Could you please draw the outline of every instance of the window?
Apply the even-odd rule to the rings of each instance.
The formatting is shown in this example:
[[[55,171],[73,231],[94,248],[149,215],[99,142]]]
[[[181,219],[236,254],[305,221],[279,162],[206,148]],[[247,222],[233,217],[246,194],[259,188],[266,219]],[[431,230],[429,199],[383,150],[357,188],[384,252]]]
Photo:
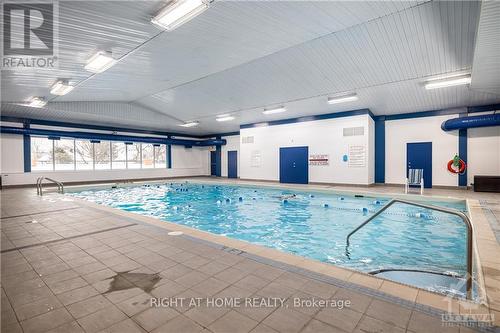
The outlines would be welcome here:
[[[111,143],[109,142],[97,142],[93,144],[94,148],[95,170],[111,169],[111,151],[110,153]]]
[[[155,167],[154,162],[154,148],[152,144],[142,144],[142,168],[153,168]]]
[[[31,162],[32,170],[34,171],[53,170],[53,141],[46,138],[38,137],[31,137]]]
[[[31,137],[31,162],[33,171],[76,170],[99,170],[122,169],[137,169],[166,168],[167,164],[167,145],[161,145],[102,141],[92,140],[47,138],[41,137]]]
[[[127,156],[126,147],[125,143],[117,142],[112,142],[111,146],[112,158],[112,169],[126,169],[127,167]]]
[[[134,143],[130,144],[127,144],[127,168],[130,169],[137,169],[141,168],[141,144],[139,143]]]
[[[74,170],[75,168],[74,159],[75,155],[74,144],[74,140],[68,139],[61,139],[59,140],[54,140],[54,152],[55,170]]]
[[[166,168],[166,145],[161,145],[157,146],[154,146],[155,152],[155,168]]]
[[[94,167],[94,144],[89,141],[85,141],[75,140],[76,163],[76,170],[92,170]]]

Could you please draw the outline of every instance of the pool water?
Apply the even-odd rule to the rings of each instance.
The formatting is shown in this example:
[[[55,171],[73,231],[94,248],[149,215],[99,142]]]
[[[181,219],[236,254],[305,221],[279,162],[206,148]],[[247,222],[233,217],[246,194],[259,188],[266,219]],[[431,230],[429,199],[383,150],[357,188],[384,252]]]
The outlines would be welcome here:
[[[464,275],[466,271],[466,228],[459,217],[435,211],[397,203],[352,236],[348,256],[346,252],[346,235],[391,199],[340,194],[328,192],[294,190],[281,188],[201,184],[197,183],[167,183],[117,188],[97,189],[71,193],[70,195],[108,206],[180,224],[216,234],[246,241],[306,257],[365,272],[387,269],[419,269],[427,271]],[[466,210],[465,201],[428,201],[425,203],[452,208],[462,211]],[[440,286],[427,286],[432,290]]]

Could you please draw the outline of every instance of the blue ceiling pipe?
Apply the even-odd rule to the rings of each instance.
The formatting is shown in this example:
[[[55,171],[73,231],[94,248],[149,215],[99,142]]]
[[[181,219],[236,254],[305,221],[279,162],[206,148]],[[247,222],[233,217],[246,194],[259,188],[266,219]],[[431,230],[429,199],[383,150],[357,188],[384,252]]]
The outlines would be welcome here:
[[[454,119],[450,119],[442,123],[441,127],[443,131],[448,131],[460,129],[474,128],[481,127],[485,127],[500,126],[500,114],[489,114],[487,115],[471,116],[455,118]]]
[[[226,139],[220,139],[192,140],[188,139],[164,138],[118,135],[97,133],[81,132],[72,132],[42,129],[28,128],[22,128],[5,126],[1,126],[0,131],[1,133],[22,135],[33,135],[57,137],[66,137],[78,139],[91,140],[119,141],[126,142],[138,142],[154,144],[180,145],[185,146],[196,146],[200,147],[209,146],[218,146],[226,144]]]

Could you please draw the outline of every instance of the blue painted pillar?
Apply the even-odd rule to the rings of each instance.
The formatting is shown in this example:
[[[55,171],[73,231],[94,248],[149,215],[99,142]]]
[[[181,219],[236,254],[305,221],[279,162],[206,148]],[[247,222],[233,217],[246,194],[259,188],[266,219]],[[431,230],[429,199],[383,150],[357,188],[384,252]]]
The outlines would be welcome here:
[[[459,156],[467,165],[467,129],[459,129]],[[458,179],[458,185],[461,186],[467,186],[467,168],[463,174],[459,174]],[[462,113],[458,116],[460,117],[464,117],[468,115],[467,113]]]
[[[31,172],[31,139],[30,135],[24,134],[23,137],[23,142],[24,162],[24,172]],[[23,126],[26,130],[30,128],[30,124],[28,123],[24,123]]]
[[[221,149],[221,145],[217,145],[216,148],[216,175],[217,177],[221,177],[221,155],[222,157]],[[219,136],[216,136],[216,139],[220,140],[223,137]]]
[[[375,119],[375,183],[385,183],[385,116],[380,116]]]
[[[172,168],[172,145],[167,145],[167,168],[170,169]]]

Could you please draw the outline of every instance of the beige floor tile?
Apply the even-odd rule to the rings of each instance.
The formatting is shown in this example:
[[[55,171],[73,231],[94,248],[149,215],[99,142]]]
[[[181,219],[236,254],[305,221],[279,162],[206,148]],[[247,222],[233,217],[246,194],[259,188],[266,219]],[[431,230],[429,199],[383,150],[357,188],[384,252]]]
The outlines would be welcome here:
[[[127,316],[117,308],[114,306],[110,306],[105,308],[77,320],[79,324],[87,333],[91,333],[98,332],[115,324],[128,318]]]
[[[154,333],[167,333],[178,332],[195,333],[203,331],[203,327],[200,326],[190,319],[182,315],[180,315],[170,320],[165,324],[159,327],[152,331]]]
[[[66,309],[61,308],[29,319],[20,323],[25,333],[31,333],[44,332],[62,325],[62,324],[73,321],[73,319]]]
[[[280,332],[286,332],[293,333],[301,331],[311,319],[311,317],[295,310],[287,308],[279,308],[266,318],[265,318],[262,323]]]
[[[163,307],[151,307],[144,311],[137,314],[131,318],[144,329],[148,332],[164,324],[175,317],[179,315],[179,313],[171,308]]]
[[[321,310],[317,315],[316,313],[315,319],[319,320],[330,325],[346,331],[350,332],[356,327],[360,320],[363,314],[347,308],[340,309],[332,308],[326,308]]]
[[[402,307],[394,304],[379,300],[375,299],[371,303],[366,312],[368,316],[381,320],[390,324],[398,326],[402,328],[406,328],[410,318],[411,310]]]
[[[209,328],[212,332],[217,333],[246,333],[250,331],[257,326],[258,322],[247,317],[235,311],[230,311],[210,325]]]

